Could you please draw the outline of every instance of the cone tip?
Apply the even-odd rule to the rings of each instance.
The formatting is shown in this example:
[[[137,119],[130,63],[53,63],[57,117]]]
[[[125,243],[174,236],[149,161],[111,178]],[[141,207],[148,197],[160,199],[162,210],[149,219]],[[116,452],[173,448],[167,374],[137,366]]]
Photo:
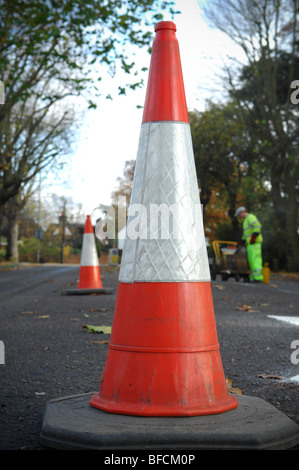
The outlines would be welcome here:
[[[181,65],[179,47],[175,33],[176,29],[176,25],[171,21],[160,21],[155,26],[155,30],[157,34],[154,40],[153,45],[147,90],[145,101],[142,123],[154,121],[179,121],[189,123],[189,119],[187,107]]]
[[[155,25],[155,32],[159,31],[157,30],[162,30],[164,29],[169,30],[167,29],[176,31],[176,25],[171,21],[161,21]]]
[[[87,214],[86,219],[84,230],[84,233],[93,233],[94,231],[93,232],[93,227],[91,221],[90,215],[88,215]]]

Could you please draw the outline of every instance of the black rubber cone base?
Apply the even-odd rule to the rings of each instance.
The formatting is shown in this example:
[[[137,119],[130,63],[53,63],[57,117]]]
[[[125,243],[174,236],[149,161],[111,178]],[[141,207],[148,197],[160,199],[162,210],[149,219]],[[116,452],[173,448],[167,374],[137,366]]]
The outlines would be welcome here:
[[[273,406],[261,399],[242,395],[237,396],[239,405],[236,409],[221,414],[191,417],[140,417],[108,413],[92,407],[89,403],[93,393],[66,397],[48,401],[43,419],[40,438],[42,445],[56,449],[75,450],[182,450],[247,450],[270,450],[274,449],[283,450],[296,446],[299,442],[299,426]]]
[[[102,288],[98,289],[71,289],[66,291],[66,294],[69,295],[80,295],[99,294],[111,294],[115,291],[111,288]]]

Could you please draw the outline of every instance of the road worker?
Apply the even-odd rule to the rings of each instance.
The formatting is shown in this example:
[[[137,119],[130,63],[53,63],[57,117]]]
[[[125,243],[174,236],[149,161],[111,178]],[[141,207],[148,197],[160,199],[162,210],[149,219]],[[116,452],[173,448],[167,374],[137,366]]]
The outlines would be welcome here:
[[[240,217],[243,221],[243,233],[242,240],[246,245],[249,267],[251,272],[249,277],[251,282],[263,282],[262,250],[262,242],[263,240],[261,232],[261,225],[259,221],[255,215],[247,211],[245,207],[241,206],[236,211],[235,216]]]

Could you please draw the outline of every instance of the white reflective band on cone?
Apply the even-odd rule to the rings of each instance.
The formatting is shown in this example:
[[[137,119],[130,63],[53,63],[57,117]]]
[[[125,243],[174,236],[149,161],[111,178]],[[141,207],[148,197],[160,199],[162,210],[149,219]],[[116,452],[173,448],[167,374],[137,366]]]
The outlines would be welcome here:
[[[99,262],[96,247],[95,241],[95,237],[93,233],[84,233],[83,236],[83,242],[81,256],[81,263],[80,261],[81,266],[94,266],[99,265]]]
[[[119,277],[119,282],[167,282],[210,281],[210,273],[204,233],[190,127],[188,123],[163,121],[144,123],[141,128],[127,227],[127,235],[125,241]]]

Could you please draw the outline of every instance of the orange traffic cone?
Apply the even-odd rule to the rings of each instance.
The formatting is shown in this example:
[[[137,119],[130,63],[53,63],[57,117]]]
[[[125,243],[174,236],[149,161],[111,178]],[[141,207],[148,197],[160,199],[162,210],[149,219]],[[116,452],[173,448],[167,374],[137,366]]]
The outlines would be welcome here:
[[[42,444],[56,449],[103,450],[110,453],[109,463],[113,463],[114,450],[149,450],[166,449],[178,451],[235,449],[240,450],[283,450],[299,445],[299,426],[267,402],[256,397],[234,396],[228,393],[223,373],[217,337],[210,283],[210,276],[201,217],[197,219],[194,208],[199,202],[190,132],[184,94],[178,47],[175,35],[175,26],[171,21],[157,24],[147,96],[137,158],[126,240],[124,248],[110,346],[99,393],[91,393],[68,396],[48,401],[43,420],[40,438]],[[164,217],[158,217],[147,232],[148,210],[156,211],[157,205],[164,210]],[[158,455],[154,463],[172,463],[171,455]],[[168,237],[165,216],[169,206],[173,211]],[[195,456],[182,454],[179,463],[191,463]],[[160,222],[161,237],[156,236]],[[133,218],[139,206],[140,216]],[[173,222],[178,230],[173,230]]]
[[[127,221],[127,235],[123,252],[112,332],[107,359],[99,392],[92,396],[90,403],[93,407],[113,413],[144,416],[190,416],[215,414],[236,408],[238,404],[236,397],[228,393],[220,355],[215,322],[208,261],[202,219],[198,214],[200,203],[189,122],[185,96],[178,41],[175,34],[176,26],[171,22],[161,22],[156,25],[156,35],[153,45],[151,62],[131,199],[132,212]],[[165,210],[163,218],[152,218],[158,209]],[[139,206],[140,216],[136,219],[136,210]],[[150,214],[150,230],[147,224]],[[169,233],[165,235],[166,225]]]
[[[104,293],[109,293],[113,290],[109,289],[103,288],[100,271],[98,256],[95,241],[95,237],[93,228],[89,214],[87,215],[84,230],[80,266],[79,279],[77,289],[67,290],[67,294],[81,294]]]

